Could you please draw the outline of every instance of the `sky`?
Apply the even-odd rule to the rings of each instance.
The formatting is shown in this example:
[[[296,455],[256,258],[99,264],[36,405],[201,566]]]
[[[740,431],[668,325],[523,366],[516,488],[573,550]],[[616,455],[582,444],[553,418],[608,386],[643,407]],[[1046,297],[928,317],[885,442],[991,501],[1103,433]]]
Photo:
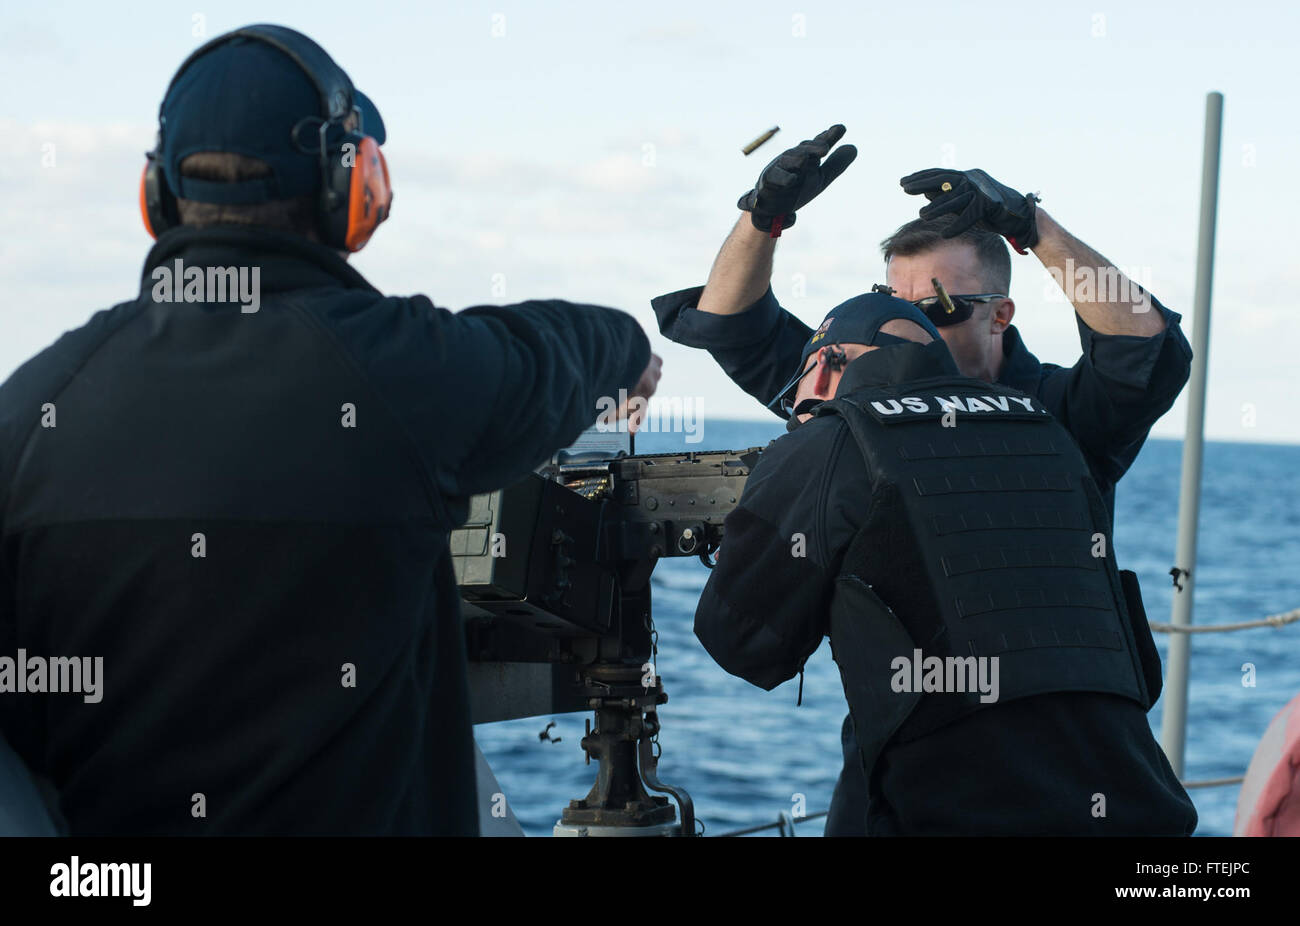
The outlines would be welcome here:
[[[143,152],[152,146],[160,97],[177,66],[198,44],[231,28],[262,20],[291,25],[320,42],[382,110],[395,197],[393,215],[353,263],[385,293],[423,293],[447,309],[555,297],[625,309],[639,319],[665,363],[659,395],[691,400],[711,418],[762,418],[770,414],[728,382],[706,354],[660,337],[649,304],[652,296],[703,283],[719,246],[737,217],[735,202],[779,151],[839,121],[861,153],[849,170],[803,211],[778,248],[772,288],[785,306],[813,325],[833,306],[884,279],[878,243],[923,203],[902,193],[897,178],[930,166],[980,167],[1015,189],[1040,192],[1043,209],[1180,313],[1190,339],[1206,92],[1226,96],[1205,434],[1219,440],[1300,443],[1293,317],[1300,278],[1294,243],[1300,127],[1296,119],[1300,3],[906,3],[791,2],[525,3],[206,3],[9,3],[0,14],[0,76],[10,91],[0,112],[0,292],[0,378],[99,309],[134,297],[150,241],[140,222],[137,195]],[[1071,365],[1080,353],[1073,313],[1033,255],[1013,257],[1014,322],[1042,361]],[[1187,404],[1183,398],[1153,428],[1154,437],[1182,436]],[[782,132],[749,158],[740,147],[775,124]]]

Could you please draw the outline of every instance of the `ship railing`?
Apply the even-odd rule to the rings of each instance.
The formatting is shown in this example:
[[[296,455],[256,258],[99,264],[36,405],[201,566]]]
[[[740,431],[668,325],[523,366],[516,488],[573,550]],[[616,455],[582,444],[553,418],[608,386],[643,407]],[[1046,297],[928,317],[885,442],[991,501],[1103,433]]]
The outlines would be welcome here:
[[[1152,631],[1164,633],[1205,633],[1228,632],[1266,627],[1280,628],[1285,625],[1300,621],[1300,608],[1250,621],[1212,625],[1185,626],[1159,622],[1148,622]],[[778,828],[781,837],[794,837],[796,825],[827,816],[827,810],[802,816],[795,816],[782,810],[775,821],[718,834],[719,837],[739,837]],[[1182,787],[1192,789],[1236,785],[1244,781],[1244,775],[1232,777],[1198,780],[1181,780]]]

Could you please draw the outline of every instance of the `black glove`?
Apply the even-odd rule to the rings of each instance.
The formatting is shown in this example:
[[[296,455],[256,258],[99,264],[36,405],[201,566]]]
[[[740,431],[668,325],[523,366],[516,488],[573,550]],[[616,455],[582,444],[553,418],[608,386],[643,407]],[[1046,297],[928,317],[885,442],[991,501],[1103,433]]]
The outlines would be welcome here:
[[[856,157],[857,151],[853,145],[843,145],[827,158],[829,151],[845,132],[845,126],[836,124],[811,140],[807,140],[778,156],[763,169],[754,188],[739,199],[737,208],[750,212],[754,226],[762,231],[771,232],[774,220],[781,218],[781,229],[794,225],[796,211],[814,198],[849,166]]]
[[[925,195],[931,202],[920,210],[919,216],[926,219],[957,212],[958,218],[943,233],[944,239],[954,237],[977,223],[1007,238],[1018,252],[1023,254],[1038,242],[1035,204],[1039,198],[1033,194],[1024,195],[996,181],[985,172],[977,169],[964,171],[932,167],[901,178],[900,183],[905,193]]]

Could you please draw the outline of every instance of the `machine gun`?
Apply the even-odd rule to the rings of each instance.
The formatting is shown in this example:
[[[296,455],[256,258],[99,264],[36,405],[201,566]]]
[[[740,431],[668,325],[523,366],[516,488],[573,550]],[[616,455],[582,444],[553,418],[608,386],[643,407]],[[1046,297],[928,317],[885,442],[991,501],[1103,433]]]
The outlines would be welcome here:
[[[722,537],[724,517],[736,506],[761,447],[741,451],[693,452],[623,456],[563,453],[513,487],[473,497],[468,521],[450,536],[465,625],[473,722],[477,723],[594,709],[595,730],[588,721],[581,748],[600,765],[590,794],[564,808],[555,835],[695,835],[692,800],[685,791],[657,780],[657,706],[668,700],[661,679],[654,671],[655,635],[651,609],[650,576],[662,556],[698,556],[708,567]],[[647,789],[670,795],[677,802],[679,821],[668,798],[649,794]]]

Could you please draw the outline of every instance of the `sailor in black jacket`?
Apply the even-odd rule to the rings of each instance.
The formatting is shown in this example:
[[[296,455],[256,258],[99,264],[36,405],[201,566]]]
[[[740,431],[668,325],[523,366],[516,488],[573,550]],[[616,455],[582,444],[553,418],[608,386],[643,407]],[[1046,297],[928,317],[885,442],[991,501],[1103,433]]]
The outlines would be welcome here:
[[[1076,445],[1037,401],[1019,392],[961,376],[929,321],[909,303],[872,293],[835,308],[804,349],[789,433],[769,447],[751,474],[739,505],[726,521],[724,542],[696,612],[696,634],[721,667],[769,690],[798,673],[829,631],[869,773],[865,831],[875,835],[1000,834],[1191,834],[1197,814],[1153,737],[1145,714],[1159,690],[1159,665],[1145,620],[1125,595],[1111,559],[1089,555],[1108,513]],[[912,655],[914,646],[928,656],[997,656],[1005,669],[991,703],[949,692],[920,694],[889,687],[891,658]],[[843,405],[875,397],[879,421],[925,418],[894,431]]]
[[[904,192],[928,198],[919,218],[901,227],[882,244],[888,290],[921,306],[944,338],[960,371],[971,377],[1017,389],[1039,401],[1075,438],[1112,518],[1115,486],[1134,461],[1153,423],[1170,408],[1190,373],[1191,351],[1175,313],[1037,206],[1037,196],[1023,195],[977,170],[930,169],[901,179]],[[679,343],[706,349],[735,383],[785,419],[790,410],[771,400],[813,331],[779,303],[770,284],[777,235],[794,224],[795,216],[855,159],[856,148],[844,144],[830,151],[846,130],[840,124],[774,158],[738,204],[744,212],[717,256],[707,285],[667,294],[652,300],[662,334]],[[1030,249],[1057,283],[1049,295],[1073,304],[1082,354],[1071,367],[1040,362],[1025,344],[1014,324],[1015,306],[1010,294],[1011,262],[1003,236],[1022,254]],[[864,784],[851,765],[857,748],[848,716],[841,731],[846,764],[832,799],[827,832],[837,834],[861,833]],[[947,306],[935,289],[946,287]]]
[[[477,806],[463,634],[447,536],[467,515],[469,498],[518,480],[594,422],[600,396],[650,393],[658,373],[645,336],[630,314],[551,300],[451,312],[422,297],[385,296],[350,267],[339,251],[356,249],[315,224],[305,234],[228,222],[199,228],[182,221],[162,232],[145,262],[139,296],[98,314],[23,365],[0,390],[0,656],[23,652],[26,675],[58,656],[102,659],[95,693],[0,692],[0,730],[35,773],[54,784],[73,834],[478,834]],[[320,84],[339,79],[303,71],[311,49],[282,31],[218,41],[186,65],[164,103],[163,183],[194,198],[180,213],[247,208],[271,221],[277,204],[245,199],[253,181],[191,177],[180,164],[184,143],[203,151],[240,151],[239,130],[263,141],[263,183],[319,188],[318,158],[295,153],[289,133],[304,115],[337,129],[322,110]],[[358,93],[350,117],[366,111],[366,137],[382,139],[382,122]],[[291,58],[276,41],[305,51]]]

